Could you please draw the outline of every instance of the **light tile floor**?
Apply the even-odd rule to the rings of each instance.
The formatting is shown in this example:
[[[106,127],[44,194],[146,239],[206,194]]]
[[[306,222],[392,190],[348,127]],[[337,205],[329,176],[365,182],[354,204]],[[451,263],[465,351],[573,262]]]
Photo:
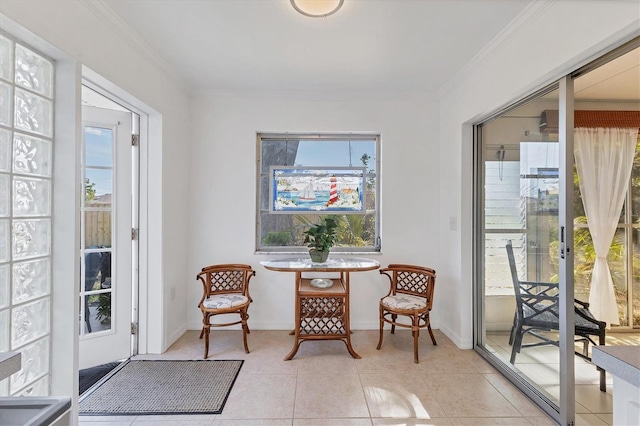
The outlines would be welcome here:
[[[459,349],[437,330],[433,331],[439,344],[433,347],[427,334],[420,337],[420,364],[413,364],[412,339],[408,331],[397,331],[394,337],[386,331],[382,350],[376,351],[378,331],[355,331],[352,337],[354,349],[363,357],[357,361],[349,355],[342,341],[303,342],[296,356],[291,362],[282,360],[292,347],[293,339],[286,331],[252,331],[249,337],[250,354],[244,354],[240,330],[213,330],[211,336],[210,359],[245,359],[244,363],[221,415],[119,416],[80,416],[80,426],[171,425],[332,425],[550,425],[554,422],[474,351]],[[197,331],[187,331],[165,354],[138,356],[134,359],[202,359],[204,344]],[[612,418],[586,412],[578,417],[577,424],[610,424]]]
[[[606,377],[607,389],[606,394],[599,390],[599,374],[595,366],[589,362],[576,356],[575,361],[575,389],[577,424],[596,425],[612,425],[612,408],[613,404],[612,387],[613,377],[607,373]],[[533,348],[523,348],[516,357],[515,368],[526,376],[529,380],[538,385],[539,389],[557,401],[559,396],[559,379],[560,375],[559,360],[559,349],[554,346],[542,346]],[[487,344],[505,363],[509,362],[511,347],[508,343],[509,333],[505,332],[487,334]],[[610,332],[606,338],[606,345],[610,346],[621,345],[640,345],[640,333],[624,333]],[[531,342],[537,341],[528,335],[524,338]],[[581,345],[575,348],[581,350]]]

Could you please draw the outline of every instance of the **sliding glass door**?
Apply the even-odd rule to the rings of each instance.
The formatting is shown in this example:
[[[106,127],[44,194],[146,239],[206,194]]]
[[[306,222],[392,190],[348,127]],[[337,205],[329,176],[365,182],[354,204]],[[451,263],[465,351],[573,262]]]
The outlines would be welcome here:
[[[590,361],[593,345],[640,345],[640,301],[640,233],[640,37],[632,41],[542,90],[485,119],[475,126],[475,234],[474,253],[476,323],[475,349],[521,389],[560,424],[574,424],[576,417],[608,419],[612,412],[611,380]]]
[[[483,315],[482,328],[479,332],[478,344],[495,358],[509,374],[520,377],[531,392],[551,407],[559,407],[561,374],[560,363],[559,297],[560,293],[559,241],[560,187],[561,159],[558,133],[540,133],[541,115],[548,110],[559,111],[559,90],[557,84],[500,113],[477,126],[478,188],[479,193],[476,224],[480,230],[476,243],[477,291],[479,307]],[[539,320],[549,319],[549,327],[533,327],[537,324],[524,321],[532,309],[540,309]],[[532,296],[544,289],[544,296]]]

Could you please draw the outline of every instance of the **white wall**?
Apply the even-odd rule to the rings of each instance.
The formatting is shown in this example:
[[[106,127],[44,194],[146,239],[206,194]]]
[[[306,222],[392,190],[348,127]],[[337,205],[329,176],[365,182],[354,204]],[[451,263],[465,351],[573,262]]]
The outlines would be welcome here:
[[[440,202],[440,248],[443,255],[440,261],[439,281],[446,281],[452,290],[444,295],[444,302],[449,308],[443,314],[441,329],[461,347],[471,348],[473,333],[472,300],[472,190],[473,174],[471,125],[490,113],[575,69],[601,53],[640,33],[640,4],[636,1],[559,1],[555,2],[538,2],[529,7],[516,21],[514,26],[506,29],[478,60],[461,72],[441,94],[440,100],[439,125],[441,144],[440,154],[441,174],[440,198],[449,202]],[[449,217],[460,218],[460,231],[452,238],[451,232],[446,229]]]
[[[152,133],[149,146],[145,148],[147,166],[144,178],[148,182],[149,216],[144,242],[150,267],[144,274],[148,281],[151,304],[144,311],[149,315],[141,320],[149,323],[149,346],[142,349],[152,352],[162,352],[186,326],[186,295],[176,288],[183,285],[186,274],[186,242],[187,180],[188,176],[187,159],[189,132],[188,98],[183,88],[158,67],[136,44],[126,39],[110,17],[103,15],[95,3],[78,1],[23,1],[3,0],[0,4],[0,28],[11,31],[28,43],[34,44],[55,58],[70,63],[64,67],[80,71],[80,64],[85,65],[126,93],[129,102],[150,112],[151,126],[146,130]],[[77,323],[77,272],[80,266],[68,262],[70,253],[53,252],[56,283],[53,283],[56,322],[62,320],[58,315],[65,314],[70,323]],[[77,211],[78,197],[55,197],[54,212]],[[57,137],[55,143],[76,145],[75,149],[56,150],[56,155],[74,156],[81,140],[76,133],[76,137]],[[67,241],[79,241],[78,228],[54,229],[54,238]],[[54,384],[58,382],[55,375],[70,371],[61,364],[72,362],[72,358],[57,359],[55,352],[52,360]],[[62,384],[52,391],[60,395],[76,395],[77,387],[68,376],[66,385]],[[77,117],[64,112],[56,117],[56,124],[73,128],[77,126]],[[69,328],[65,336],[53,334],[55,350],[57,339],[74,339],[77,357],[77,329]],[[69,165],[77,164],[76,159],[56,157],[53,165],[62,171]],[[76,192],[78,186],[67,179],[58,181],[66,188],[56,187],[56,193],[63,191]],[[79,94],[80,78],[75,79],[75,88]],[[66,99],[71,96],[65,92],[57,95]],[[54,243],[54,248],[71,246]],[[174,301],[168,296],[176,294]]]
[[[238,262],[251,264],[258,274],[252,281],[251,293],[254,301],[250,309],[250,327],[256,329],[289,329],[293,326],[294,308],[294,274],[266,271],[259,262],[276,256],[254,254],[255,244],[256,192],[256,132],[379,132],[381,136],[381,216],[382,254],[373,256],[383,265],[394,262],[419,264],[439,269],[440,249],[438,239],[438,199],[441,171],[439,164],[436,106],[433,102],[408,99],[384,99],[345,94],[339,97],[293,94],[200,96],[192,104],[194,129],[191,156],[189,232],[189,329],[201,328],[201,314],[196,307],[202,292],[201,285],[195,281],[196,273],[204,266],[215,263]],[[378,328],[378,300],[386,292],[388,285],[377,271],[352,274],[351,301],[352,325],[354,329]],[[445,280],[436,281],[436,304],[432,320],[435,328],[447,307],[440,304],[443,294],[450,291]]]

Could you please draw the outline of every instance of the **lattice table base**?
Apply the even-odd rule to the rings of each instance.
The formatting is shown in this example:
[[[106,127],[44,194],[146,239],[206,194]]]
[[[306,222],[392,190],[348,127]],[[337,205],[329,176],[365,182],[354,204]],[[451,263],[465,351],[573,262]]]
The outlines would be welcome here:
[[[345,323],[345,297],[304,297],[300,296],[300,319],[299,326],[300,334],[313,335],[327,335],[346,336]]]

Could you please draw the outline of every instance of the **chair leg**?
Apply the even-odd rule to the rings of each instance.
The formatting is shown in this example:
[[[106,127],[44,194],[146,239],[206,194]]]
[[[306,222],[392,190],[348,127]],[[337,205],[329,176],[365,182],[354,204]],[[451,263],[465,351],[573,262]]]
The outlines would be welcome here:
[[[200,334],[199,339],[202,339],[204,335],[205,331],[206,325],[209,321],[207,314],[203,313],[203,326]]]
[[[416,317],[412,318],[412,332],[414,340],[414,363],[419,364],[418,349],[419,330],[418,323],[419,319]]]
[[[428,331],[430,335],[432,342],[434,346],[438,344],[437,343],[431,327],[429,323],[428,326]]]
[[[523,332],[522,327],[518,324],[516,327],[512,349],[510,360],[510,363],[513,364],[515,363],[516,354],[520,352],[523,336]]]
[[[379,341],[376,349],[378,350],[381,348],[383,340],[383,330],[384,324],[383,313],[383,309],[380,305],[379,312],[380,323],[379,328],[380,332],[379,333]]]
[[[247,338],[247,334],[249,333],[247,321],[248,317],[246,310],[241,312],[242,321],[243,337],[243,341],[246,354],[250,352],[248,347]]]
[[[391,327],[391,334],[394,334],[395,332],[395,325],[397,318],[397,314],[392,314],[391,316],[392,320]]]
[[[209,346],[210,326],[211,328],[210,321],[210,315],[206,314],[203,314],[203,326],[200,335],[200,339],[204,334],[205,340],[205,344],[204,359],[207,359],[208,356]]]
[[[604,369],[598,368],[598,369],[600,373],[600,388],[601,392],[606,392],[606,372]],[[599,346],[603,346],[606,344],[605,337],[605,333],[603,332],[599,334]]]
[[[208,357],[209,346],[210,326],[206,326],[205,336],[205,346],[204,359],[207,359]],[[204,332],[204,327],[203,330]]]
[[[517,317],[517,313],[514,313],[514,317],[512,326],[508,343],[510,345],[512,345],[514,340],[516,327]]]

